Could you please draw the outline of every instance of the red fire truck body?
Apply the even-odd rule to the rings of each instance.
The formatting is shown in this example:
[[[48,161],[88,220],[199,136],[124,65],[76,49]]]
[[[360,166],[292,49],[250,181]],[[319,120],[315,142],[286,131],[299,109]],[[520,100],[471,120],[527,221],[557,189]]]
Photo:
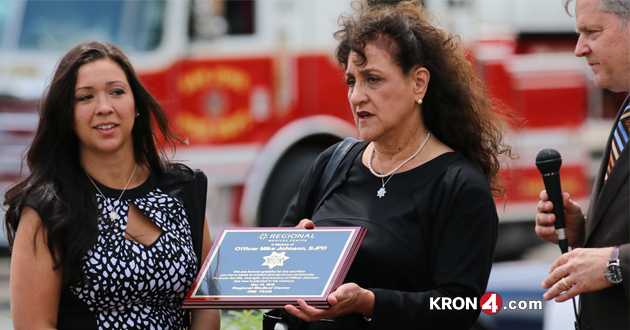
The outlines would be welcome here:
[[[142,81],[167,111],[175,132],[189,141],[189,145],[178,146],[174,159],[203,170],[209,178],[207,215],[212,232],[217,234],[219,227],[277,225],[294,195],[302,177],[317,155],[327,147],[347,136],[357,137],[341,69],[334,59],[335,41],[332,36],[339,13],[350,12],[350,1],[325,0],[227,1],[24,1],[0,2],[0,175],[0,188],[4,189],[19,176],[21,155],[31,138],[37,122],[36,104],[59,56],[83,39],[111,40],[128,53]],[[532,33],[523,29],[505,33],[479,33],[471,38],[461,35],[481,78],[487,82],[490,94],[511,109],[518,117],[508,135],[520,159],[507,162],[502,172],[508,183],[506,202],[497,201],[501,224],[525,228],[530,232],[542,181],[534,163],[537,152],[545,148],[556,148],[564,156],[561,174],[563,187],[585,206],[593,173],[591,157],[603,147],[609,121],[594,113],[605,99],[587,76],[586,62],[570,53],[574,39],[567,31],[573,27],[565,23],[559,28],[559,39],[549,41],[545,31]],[[492,19],[487,1],[427,1],[427,6],[444,15],[447,29],[469,31],[452,22],[466,21],[469,27]],[[529,1],[532,7],[540,2]]]

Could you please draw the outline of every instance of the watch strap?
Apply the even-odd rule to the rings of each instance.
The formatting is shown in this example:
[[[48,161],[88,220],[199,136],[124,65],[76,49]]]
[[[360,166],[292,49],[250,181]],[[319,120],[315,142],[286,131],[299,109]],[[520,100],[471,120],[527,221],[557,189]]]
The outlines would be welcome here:
[[[609,264],[616,263],[618,262],[619,256],[619,246],[615,246],[611,252],[609,260]]]

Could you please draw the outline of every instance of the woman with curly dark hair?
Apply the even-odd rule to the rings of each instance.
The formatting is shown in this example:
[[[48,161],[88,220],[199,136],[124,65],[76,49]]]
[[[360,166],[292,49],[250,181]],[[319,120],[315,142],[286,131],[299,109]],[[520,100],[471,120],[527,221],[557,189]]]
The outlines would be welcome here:
[[[40,106],[40,121],[26,158],[30,174],[7,190],[4,203],[7,207],[5,226],[12,249],[10,286],[12,319],[15,329],[181,329],[190,318],[180,308],[199,268],[211,246],[205,215],[207,180],[203,172],[169,162],[162,148],[179,140],[170,130],[165,112],[142,85],[127,58],[117,47],[107,42],[87,41],[73,48],[60,61]],[[191,329],[219,329],[218,311],[194,311]],[[160,136],[153,129],[154,122],[159,129]]]
[[[498,217],[493,197],[502,195],[506,187],[498,175],[502,154],[511,158],[511,148],[503,142],[503,121],[486,95],[484,84],[476,77],[456,38],[435,27],[418,0],[390,6],[358,8],[355,15],[345,15],[340,18],[341,29],[334,34],[340,42],[336,55],[345,70],[349,102],[362,140],[350,149],[322,194],[318,195],[318,184],[335,148],[331,148],[321,154],[305,177],[297,197],[283,220],[282,225],[312,228],[316,226],[360,226],[368,228],[367,234],[342,286],[328,298],[330,309],[317,309],[298,300],[299,308],[287,304],[285,309],[301,319],[311,322],[309,329],[469,329],[478,317],[479,310],[468,309],[438,310],[431,304],[438,298],[457,302],[479,298],[484,294],[492,264],[497,235]]]

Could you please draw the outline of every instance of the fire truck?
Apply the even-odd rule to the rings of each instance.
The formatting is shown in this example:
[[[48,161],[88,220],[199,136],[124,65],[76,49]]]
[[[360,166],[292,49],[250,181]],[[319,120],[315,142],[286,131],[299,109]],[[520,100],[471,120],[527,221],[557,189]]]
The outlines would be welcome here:
[[[241,1],[197,0],[149,1],[115,0],[107,1],[13,0],[0,2],[0,187],[2,191],[20,176],[21,158],[33,135],[38,119],[37,104],[60,56],[78,43],[91,39],[111,41],[128,54],[142,81],[168,112],[174,131],[190,143],[178,147],[172,159],[203,170],[209,178],[207,215],[212,234],[227,226],[276,226],[294,197],[301,179],[318,154],[332,144],[348,136],[358,137],[348,102],[342,71],[334,59],[336,18],[351,11],[351,1],[342,0],[257,0]],[[588,78],[586,62],[570,53],[575,41],[572,19],[566,15],[559,1],[426,0],[425,5],[443,17],[444,27],[461,36],[481,77],[488,83],[490,94],[514,110],[521,120],[510,131],[509,135],[521,159],[507,163],[503,174],[508,180],[507,202],[497,201],[502,227],[503,251],[520,251],[530,240],[536,203],[542,182],[534,164],[536,152],[544,148],[557,148],[563,156],[562,185],[579,200],[587,200],[591,171],[589,158],[604,146],[598,127],[610,127],[602,112],[602,103],[618,104],[618,98],[603,95]],[[556,6],[551,16],[541,4]]]
[[[577,40],[573,17],[569,16],[561,1],[549,0],[518,0],[502,1],[486,0],[458,1],[431,1],[437,11],[443,13],[447,30],[458,33],[469,48],[472,60],[477,67],[479,75],[487,84],[489,95],[512,111],[514,119],[508,136],[519,158],[515,161],[506,160],[502,172],[508,186],[505,204],[496,201],[501,224],[497,250],[504,255],[516,255],[524,246],[538,244],[542,241],[535,235],[533,228],[539,194],[544,187],[540,174],[535,165],[536,156],[541,149],[550,148],[558,150],[562,156],[561,183],[563,191],[568,191],[586,212],[590,192],[613,120],[627,94],[610,92],[594,86],[592,72],[585,59],[576,57],[574,51]],[[568,11],[573,14],[574,1]]]
[[[342,74],[333,57],[335,42],[332,37],[335,17],[350,10],[349,2],[343,1],[0,1],[1,26],[0,73],[1,114],[0,179],[8,183],[19,176],[21,154],[31,138],[37,122],[36,106],[60,56],[79,42],[92,39],[111,41],[127,53],[146,87],[161,103],[169,115],[174,131],[190,143],[186,146],[179,146],[173,159],[203,170],[209,178],[208,219],[213,233],[226,226],[270,226],[278,224],[293,197],[304,174],[319,153],[337,141],[357,134],[349,108]]]

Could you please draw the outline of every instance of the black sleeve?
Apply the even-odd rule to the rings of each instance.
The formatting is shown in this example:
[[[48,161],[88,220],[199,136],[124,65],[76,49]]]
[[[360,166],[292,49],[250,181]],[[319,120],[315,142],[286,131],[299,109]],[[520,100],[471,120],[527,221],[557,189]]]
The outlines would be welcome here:
[[[41,204],[43,196],[43,191],[40,190],[39,192],[33,194],[26,200],[25,205],[30,207],[34,209],[38,214],[41,212]]]
[[[624,279],[629,279],[630,279],[630,244],[621,244],[620,247],[619,257],[622,274],[622,280],[623,278],[622,285],[625,292],[626,298],[630,303],[630,281]]]
[[[327,149],[318,156],[305,175],[300,185],[297,197],[294,199],[287,212],[280,223],[280,227],[294,227],[303,219],[311,219],[318,200],[318,186],[325,168],[338,144],[338,143]]]
[[[208,186],[208,181],[206,175],[199,169],[191,169],[183,164],[174,163],[170,169],[167,175],[162,175],[158,177],[158,186],[169,194],[168,195],[180,201],[186,210],[187,220],[190,227],[193,249],[198,258],[198,267],[200,268],[203,262],[202,254],[203,248],[203,234]]]
[[[186,197],[185,206],[191,231],[193,247],[198,259],[198,268],[200,269],[202,264],[204,261],[202,256],[203,246],[203,240],[206,204],[207,196],[207,177],[200,169],[194,169],[194,180],[186,182],[187,186],[185,190]]]
[[[488,188],[475,184],[471,186],[464,183],[461,190],[447,203],[438,207],[439,211],[432,226],[430,247],[431,261],[429,266],[432,271],[430,282],[430,290],[423,292],[408,292],[380,289],[371,289],[375,296],[373,316],[369,329],[403,329],[412,324],[421,324],[427,329],[469,329],[475,322],[479,314],[479,299],[485,292],[492,264],[498,231],[498,217],[495,205]],[[438,297],[454,299],[461,296],[465,302],[467,297],[477,302],[477,309],[441,310],[430,304]],[[434,190],[435,194],[442,193]],[[440,309],[442,305],[441,300],[439,304]]]

